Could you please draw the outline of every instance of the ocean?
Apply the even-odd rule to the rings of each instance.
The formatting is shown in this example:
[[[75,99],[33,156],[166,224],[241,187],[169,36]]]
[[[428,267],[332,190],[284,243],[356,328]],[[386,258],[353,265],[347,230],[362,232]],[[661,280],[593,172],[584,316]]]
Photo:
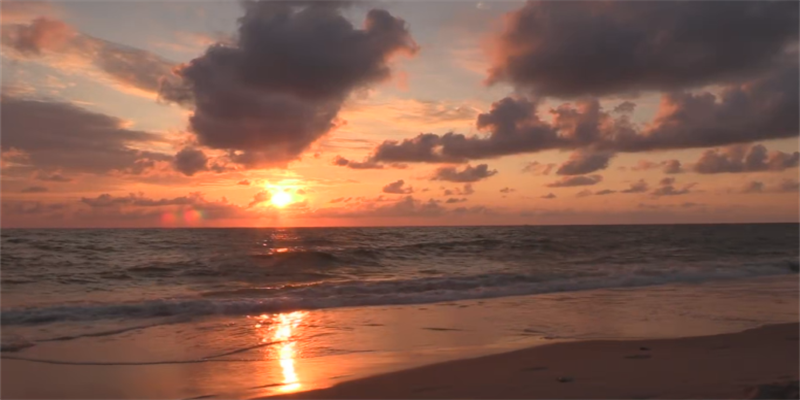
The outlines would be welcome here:
[[[534,341],[598,337],[673,336],[689,333],[736,329],[796,318],[796,285],[800,237],[797,224],[744,224],[734,225],[444,227],[249,229],[3,229],[1,250],[3,382],[7,382],[33,364],[47,364],[51,375],[73,377],[47,389],[33,382],[17,384],[3,394],[36,396],[187,398],[194,396],[243,397],[310,388],[332,380],[429,362],[529,345]],[[96,366],[110,367],[92,373],[112,383],[89,391],[80,388],[71,370]],[[131,376],[130,368],[169,367],[171,372],[146,372],[168,382],[145,390]],[[244,384],[236,379],[251,380],[256,369],[259,385]],[[679,329],[663,329],[664,321],[678,321]],[[764,279],[772,283],[764,287],[749,284]],[[654,330],[653,319],[660,319],[661,328]],[[237,379],[211,378],[234,374]]]

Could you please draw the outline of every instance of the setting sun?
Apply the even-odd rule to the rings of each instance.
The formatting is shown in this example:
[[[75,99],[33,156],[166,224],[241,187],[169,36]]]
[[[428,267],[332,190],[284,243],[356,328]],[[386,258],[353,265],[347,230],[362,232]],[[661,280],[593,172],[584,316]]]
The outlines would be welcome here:
[[[282,208],[291,203],[292,201],[292,195],[287,192],[278,192],[273,195],[271,199],[271,203],[277,207]]]

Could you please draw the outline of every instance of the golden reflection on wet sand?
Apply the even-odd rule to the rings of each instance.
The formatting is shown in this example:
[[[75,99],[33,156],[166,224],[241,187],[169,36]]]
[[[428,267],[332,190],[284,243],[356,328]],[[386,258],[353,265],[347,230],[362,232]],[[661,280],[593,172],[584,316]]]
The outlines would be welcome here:
[[[283,377],[282,381],[283,385],[278,389],[282,392],[293,392],[299,390],[302,386],[299,380],[295,367],[295,359],[297,356],[296,343],[296,331],[301,322],[306,315],[305,312],[298,311],[296,312],[275,314],[271,316],[263,314],[259,317],[260,321],[254,327],[260,329],[267,326],[269,333],[261,338],[261,343],[276,342],[277,354],[279,363]]]

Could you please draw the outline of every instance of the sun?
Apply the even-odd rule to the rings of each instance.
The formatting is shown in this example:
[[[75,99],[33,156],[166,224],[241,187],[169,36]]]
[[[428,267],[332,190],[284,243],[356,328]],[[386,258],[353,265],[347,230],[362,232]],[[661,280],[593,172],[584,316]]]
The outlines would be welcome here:
[[[285,207],[292,202],[292,197],[290,193],[285,192],[281,191],[274,194],[271,198],[271,203],[275,206],[281,208]]]

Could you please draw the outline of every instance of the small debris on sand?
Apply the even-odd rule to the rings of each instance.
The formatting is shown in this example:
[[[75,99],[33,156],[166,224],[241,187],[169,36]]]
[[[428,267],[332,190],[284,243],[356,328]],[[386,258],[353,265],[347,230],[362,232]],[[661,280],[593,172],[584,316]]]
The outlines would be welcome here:
[[[569,376],[565,377],[561,377],[557,378],[557,381],[563,383],[568,383],[573,382],[574,379],[572,377],[568,377]]]
[[[796,399],[800,398],[800,393],[798,386],[799,381],[782,383],[758,385],[750,388],[746,391],[746,398],[751,399]]]

